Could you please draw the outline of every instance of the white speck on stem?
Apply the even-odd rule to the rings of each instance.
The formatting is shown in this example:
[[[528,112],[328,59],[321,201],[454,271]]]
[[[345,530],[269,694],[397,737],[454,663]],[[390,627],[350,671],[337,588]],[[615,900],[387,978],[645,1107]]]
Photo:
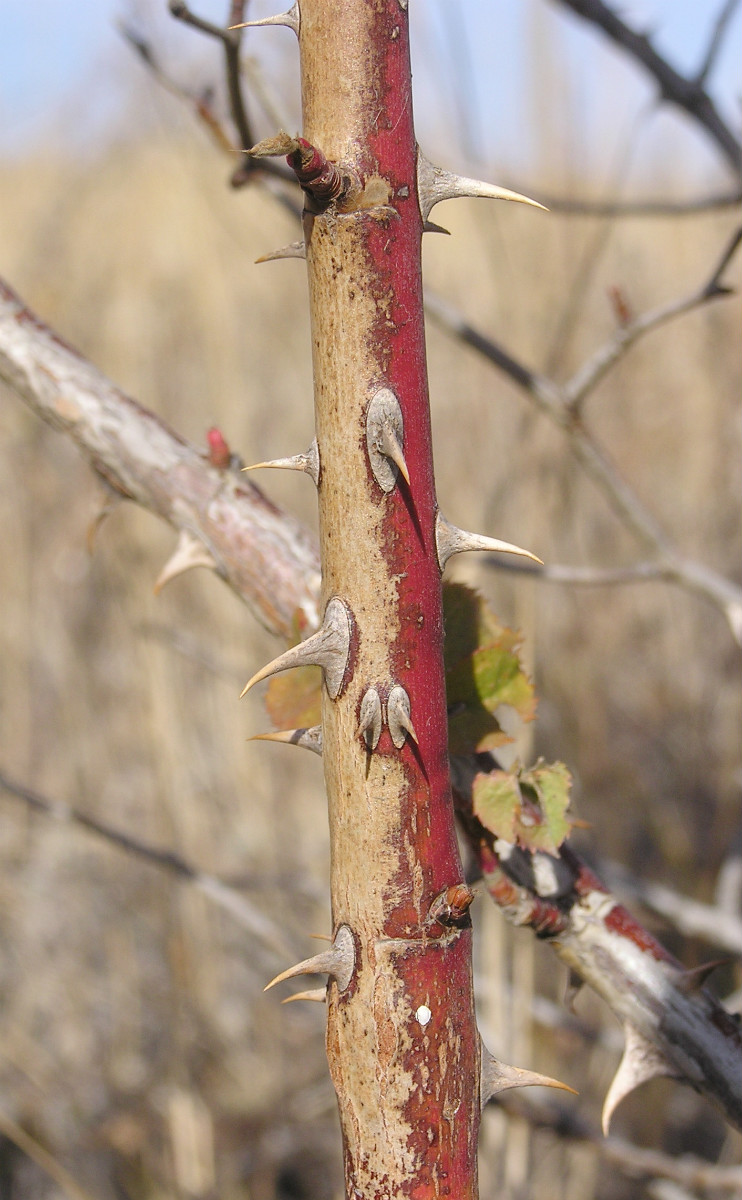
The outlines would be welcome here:
[[[430,1022],[432,1015],[430,1008],[426,1005],[420,1005],[416,1011],[415,1016],[420,1025],[424,1028]]]

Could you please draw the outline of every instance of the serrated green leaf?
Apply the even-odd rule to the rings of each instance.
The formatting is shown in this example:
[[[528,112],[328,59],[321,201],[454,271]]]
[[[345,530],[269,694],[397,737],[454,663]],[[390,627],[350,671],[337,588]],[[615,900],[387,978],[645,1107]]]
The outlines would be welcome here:
[[[447,701],[449,714],[449,753],[461,754],[493,748],[511,740],[502,730],[494,714],[499,706],[505,704],[513,708],[524,721],[532,720],[535,712],[534,688],[524,671],[517,652],[520,639],[517,633],[501,625],[480,595],[470,588],[460,584],[445,584],[443,591]]]
[[[571,775],[563,763],[546,764],[541,759],[532,769],[520,772],[520,782],[523,789],[532,793],[538,805],[542,818],[541,822],[529,830],[525,843],[531,849],[540,849],[554,855],[562,843],[568,836],[573,824],[567,815],[570,799]]]
[[[564,764],[558,762],[550,765],[540,760],[535,766],[527,770],[517,766],[510,771],[497,770],[477,775],[473,785],[473,811],[485,827],[496,836],[532,851],[541,851],[554,855],[570,833],[572,823],[567,814],[570,801],[571,776]]]
[[[510,772],[496,770],[476,775],[473,785],[473,811],[484,826],[496,836],[510,842],[516,842],[521,806],[521,794],[516,775]]]

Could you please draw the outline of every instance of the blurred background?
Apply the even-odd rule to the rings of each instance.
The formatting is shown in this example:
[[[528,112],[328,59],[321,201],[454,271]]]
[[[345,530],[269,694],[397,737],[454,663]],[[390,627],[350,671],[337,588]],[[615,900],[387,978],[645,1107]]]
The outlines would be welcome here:
[[[282,1007],[263,984],[287,963],[190,886],[0,791],[0,1199],[334,1200],[341,1195],[339,1140],[319,1005]],[[221,56],[214,43],[173,21],[157,0],[34,6],[0,0],[0,273],[42,317],[129,393],[198,445],[215,423],[247,463],[303,450],[312,438],[310,354],[303,264],[254,260],[298,236],[294,221],[261,187],[228,188],[234,161],[219,152],[188,104],[162,86],[126,43],[121,25],[151,46],[168,79],[226,116]],[[0,407],[0,769],[42,793],[178,854],[233,884],[280,926],[296,959],[313,952],[309,934],[329,931],[326,818],[319,758],[245,740],[268,726],[259,695],[236,703],[245,679],[280,649],[215,576],[192,571],[154,597],[152,585],[175,543],[171,531],[132,505],[121,505],[100,530],[92,557],[85,534],[101,502],[96,482],[73,448],[4,390]],[[465,561],[453,574],[480,587],[504,622],[519,628],[540,699],[537,725],[518,736],[521,755],[563,759],[573,773],[579,849],[593,862],[616,861],[637,875],[709,904],[740,843],[739,654],[720,611],[678,587],[656,582],[613,588],[561,588]],[[540,195],[590,199],[683,198],[731,190],[729,168],[689,119],[657,104],[654,87],[636,66],[555,3],[531,0],[512,6],[429,0],[412,6],[419,141],[434,161]],[[689,294],[706,281],[740,217],[733,209],[660,219],[553,215],[462,200],[435,210],[453,236],[425,238],[426,285],[527,365],[563,382],[617,330],[619,302],[634,315]],[[683,553],[740,582],[740,301],[733,296],[673,322],[639,344],[591,396],[584,416],[630,486]],[[619,567],[645,557],[555,430],[493,366],[431,322],[428,335],[439,501],[451,521],[527,546],[553,565]],[[509,1061],[567,1080],[581,1095],[564,1103],[593,1132],[622,1045],[614,1017],[585,991],[567,1011],[563,967],[525,931],[513,931],[481,895],[475,903],[480,1021],[491,1049]],[[494,1107],[486,1113],[481,1156],[482,1200],[621,1200],[634,1196],[679,1197],[617,1169],[591,1140],[563,1138]],[[645,1086],[619,1109],[613,1129],[636,1144],[736,1163],[742,1141],[690,1090],[664,1081]],[[258,136],[299,125],[295,39],[279,29],[253,32],[244,41],[250,110]],[[716,14],[711,5],[634,0],[621,11],[687,73],[699,66]],[[726,119],[739,128],[739,10],[708,85]],[[258,482],[272,498],[312,525],[316,506],[308,479],[276,471]],[[634,909],[688,967],[720,953],[640,909]],[[728,962],[711,983],[725,997],[742,986],[739,966]],[[202,3],[199,13],[223,21],[227,3]],[[724,279],[740,283],[737,261]]]

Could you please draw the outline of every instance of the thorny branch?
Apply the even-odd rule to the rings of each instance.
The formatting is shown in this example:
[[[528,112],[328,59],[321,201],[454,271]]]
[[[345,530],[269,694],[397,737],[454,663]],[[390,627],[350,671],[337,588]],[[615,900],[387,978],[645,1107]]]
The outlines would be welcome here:
[[[199,452],[116,388],[43,325],[5,285],[0,285],[0,375],[47,423],[71,435],[93,467],[119,491],[208,547],[218,539],[219,557],[213,568],[245,600],[266,627],[284,637],[290,636],[291,616],[297,609],[304,613],[308,629],[317,624],[317,559],[312,540],[295,521],[267,502],[257,488],[237,482],[231,471],[217,472]],[[595,951],[590,939],[599,935],[612,913],[626,913],[592,875],[582,873],[568,847],[563,849],[566,878],[587,880],[601,901],[588,926],[576,920],[581,910],[576,904],[564,915],[564,896],[556,907],[537,894],[535,877],[517,884],[510,880],[504,896],[493,886],[490,892],[511,921],[529,923],[544,937],[542,917],[548,921],[555,915],[562,924],[561,939],[548,938],[558,953],[564,953],[564,936],[576,970],[604,997],[621,1021],[639,1021],[643,998],[656,1022],[666,1014],[666,1001],[648,1000],[642,982],[647,968],[668,958],[656,942],[626,915],[627,926],[637,937],[624,939],[631,953],[621,964],[622,992],[616,992],[614,965]],[[672,1009],[678,1055],[687,1043],[707,1034],[738,1055],[739,1030],[728,1014],[705,993],[702,1007],[692,997]],[[727,1081],[710,1071],[701,1086],[725,1106],[735,1077],[742,1080],[742,1062],[733,1061]],[[491,848],[488,862],[506,879]],[[645,1035],[649,1039],[654,1031],[645,1021]],[[100,423],[105,416],[106,436],[102,437]],[[606,938],[618,936],[605,925]],[[207,498],[218,504],[216,513]],[[681,1063],[675,1073],[685,1073]]]
[[[677,72],[655,48],[648,36],[636,32],[603,0],[558,0],[561,5],[596,26],[647,70],[657,83],[662,99],[682,109],[695,119],[718,146],[737,175],[742,174],[742,145],[724,120],[704,87],[705,77],[703,69],[695,79],[689,79]],[[711,46],[711,60],[716,51]]]

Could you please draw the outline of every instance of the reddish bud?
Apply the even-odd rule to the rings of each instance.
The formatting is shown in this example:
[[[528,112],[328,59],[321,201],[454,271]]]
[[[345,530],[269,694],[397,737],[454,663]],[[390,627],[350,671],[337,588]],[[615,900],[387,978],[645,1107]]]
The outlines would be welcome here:
[[[630,323],[633,318],[633,314],[621,288],[617,285],[613,285],[608,288],[608,293],[614,313],[619,326],[624,327]]]
[[[208,460],[211,465],[219,469],[225,469],[230,465],[231,457],[231,451],[221,431],[216,427],[212,427],[207,434],[207,439],[209,448],[208,455]]]
[[[436,922],[445,927],[463,924],[467,918],[468,910],[474,898],[474,891],[464,883],[458,883],[447,888],[436,897],[430,907],[428,917],[429,923]]]

